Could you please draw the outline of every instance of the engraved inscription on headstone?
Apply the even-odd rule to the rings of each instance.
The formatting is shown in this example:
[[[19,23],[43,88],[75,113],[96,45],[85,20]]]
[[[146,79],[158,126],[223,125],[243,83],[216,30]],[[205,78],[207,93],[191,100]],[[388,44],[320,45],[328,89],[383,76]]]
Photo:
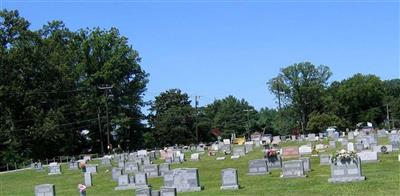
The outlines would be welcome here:
[[[268,171],[267,160],[263,159],[258,159],[256,160],[250,160],[249,163],[249,170],[248,175],[258,175],[269,174],[270,172]]]
[[[292,161],[287,161],[283,162],[282,167],[282,173],[281,177],[284,178],[293,178],[306,177],[305,173],[304,175],[304,170],[303,161],[301,160],[290,160]]]
[[[55,186],[52,184],[43,184],[35,186],[35,196],[55,196],[56,194],[55,190]]]
[[[238,177],[237,170],[235,169],[230,168],[222,170],[221,175],[221,184],[222,184],[220,188],[222,190],[228,189],[232,189],[236,190],[239,189]]]

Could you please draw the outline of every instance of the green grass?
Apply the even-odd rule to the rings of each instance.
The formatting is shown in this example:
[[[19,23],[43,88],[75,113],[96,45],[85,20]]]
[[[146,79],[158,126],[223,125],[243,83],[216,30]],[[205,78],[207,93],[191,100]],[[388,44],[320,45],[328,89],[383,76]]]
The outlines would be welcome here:
[[[280,179],[280,171],[273,170],[271,175],[253,176],[246,175],[248,168],[248,161],[252,159],[257,159],[262,158],[262,153],[258,148],[244,157],[234,160],[227,159],[222,161],[216,161],[214,157],[209,157],[205,154],[201,156],[201,160],[197,162],[192,162],[188,161],[182,164],[173,164],[170,168],[186,167],[199,169],[200,183],[204,188],[201,192],[181,193],[179,195],[260,195],[365,195],[399,195],[400,189],[400,162],[397,161],[398,152],[394,152],[390,154],[379,154],[380,163],[376,163],[362,164],[362,174],[367,177],[367,181],[341,184],[332,184],[327,182],[330,175],[330,166],[319,166],[319,159],[316,157],[311,157],[312,171],[307,173],[308,177],[300,179]],[[4,196],[13,195],[34,195],[34,186],[38,184],[48,183],[55,184],[57,196],[78,195],[77,184],[83,182],[83,174],[79,171],[70,171],[63,165],[63,175],[48,176],[47,171],[41,172],[30,170],[12,173],[0,174],[0,195]],[[117,183],[111,180],[111,172],[105,173],[105,170],[110,168],[100,167],[98,174],[93,174],[93,184],[95,185],[87,190],[88,195],[104,196],[113,195],[134,195],[133,190],[121,191],[114,191]],[[223,168],[234,168],[238,169],[239,175],[239,183],[242,189],[235,191],[221,191],[219,188],[221,183],[220,173]],[[155,189],[159,189],[163,182],[162,177],[149,179],[149,184]],[[282,146],[291,146],[300,144],[290,142],[286,142]],[[341,144],[337,142],[337,147]]]

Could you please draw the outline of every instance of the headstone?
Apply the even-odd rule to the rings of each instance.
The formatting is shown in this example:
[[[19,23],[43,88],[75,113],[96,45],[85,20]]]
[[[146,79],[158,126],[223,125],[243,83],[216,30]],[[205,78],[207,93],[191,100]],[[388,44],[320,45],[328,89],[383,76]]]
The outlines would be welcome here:
[[[148,187],[147,174],[145,173],[136,173],[135,176],[135,183],[136,187]]]
[[[85,155],[83,158],[84,161],[87,162],[91,160],[91,155]]]
[[[120,175],[121,176],[123,173],[123,169],[119,168],[112,168],[112,178],[114,181],[118,181]]]
[[[337,163],[332,163],[331,166],[331,178],[328,179],[328,182],[336,183],[339,182],[344,182],[361,181],[365,180],[365,176],[361,176],[361,162],[359,158],[355,159],[357,160],[350,161],[346,161],[342,162],[343,161],[337,161]]]
[[[134,173],[139,171],[139,164],[136,162],[129,162],[131,161],[127,162],[123,165],[125,165],[124,170],[127,173]]]
[[[231,153],[231,144],[224,144],[221,149],[221,151],[225,152],[226,153]]]
[[[225,160],[225,157],[217,157],[216,160]]]
[[[231,189],[235,190],[239,189],[238,176],[237,169],[230,168],[222,170],[221,175],[221,184],[222,184],[220,188],[222,190]]]
[[[321,144],[317,144],[315,147],[316,150],[321,151],[319,150],[324,150],[326,148],[325,145]]]
[[[198,153],[195,153],[191,154],[191,159],[192,161],[196,161],[200,160],[200,154]]]
[[[258,159],[256,160],[250,160],[249,163],[249,170],[248,175],[260,175],[269,174],[267,162],[265,159]]]
[[[249,141],[251,142],[245,142],[245,153],[249,153],[249,152],[253,151],[253,144],[254,146],[253,141]]]
[[[55,186],[52,184],[42,184],[40,185],[36,185],[35,188],[35,196],[55,196],[56,194],[55,190]]]
[[[151,196],[160,196],[160,191],[158,190],[151,190]]]
[[[161,187],[160,190],[160,196],[177,196],[177,193],[176,188],[172,187]]]
[[[37,171],[43,171],[43,166],[41,162],[36,162],[31,164],[31,168]]]
[[[348,135],[348,140],[353,140],[354,138],[354,132],[349,132]]]
[[[142,188],[137,188],[135,191],[136,196],[152,196],[151,193],[151,189],[148,187],[140,187]]]
[[[296,141],[296,135],[292,135],[291,138],[292,141]]]
[[[312,153],[312,149],[311,147],[306,145],[303,145],[299,147],[299,151],[300,155],[305,155],[310,154]]]
[[[347,139],[342,138],[341,143],[342,147],[347,147],[348,141]]]
[[[320,161],[320,165],[330,165],[330,156],[326,154],[321,154],[320,156],[319,154]]]
[[[308,157],[300,157],[299,159],[303,161],[304,171],[306,172],[310,172],[311,170],[311,165],[310,158]]]
[[[357,154],[361,161],[361,163],[371,163],[371,162],[373,163],[378,162],[378,157],[377,152],[371,151],[362,151],[358,153]]]
[[[145,156],[141,158],[142,160],[143,165],[146,165],[151,164],[150,157],[149,156]]]
[[[355,148],[357,152],[360,152],[364,150],[364,145],[361,143],[356,143]]]
[[[147,156],[147,150],[140,150],[138,151],[137,152],[137,156]]]
[[[118,163],[118,167],[122,169],[125,168],[125,161],[121,161],[121,159]]]
[[[163,163],[159,165],[159,171],[161,176],[163,176],[165,172],[171,171],[170,170],[170,164],[168,163]]]
[[[329,141],[329,147],[332,148],[336,148],[336,141]]]
[[[61,166],[59,164],[55,163],[50,163],[49,166],[49,171],[48,175],[56,175],[61,174],[62,170],[61,172]]]
[[[97,173],[97,165],[86,165],[86,173]]]
[[[164,173],[164,186],[169,187],[175,187],[177,190],[177,192],[184,192],[201,191],[201,189],[199,181],[198,169],[196,168],[178,168]]]
[[[223,139],[223,143],[226,144],[231,144],[230,140],[228,139]]]
[[[275,136],[274,135],[273,140],[272,142],[278,144],[282,141],[281,140],[280,136]]]
[[[393,150],[392,145],[381,145],[377,146],[373,146],[373,151],[380,153],[385,153],[392,152]]]
[[[305,173],[304,175],[304,170],[303,161],[301,160],[290,160],[292,161],[287,161],[283,162],[282,167],[282,173],[281,177],[284,178],[295,178],[306,177]]]
[[[282,167],[282,158],[278,155],[279,156],[269,157],[266,158],[268,169],[269,170],[281,169]]]
[[[68,164],[69,171],[70,170],[78,170],[78,162],[74,161],[70,161]]]
[[[292,158],[299,157],[300,153],[299,155],[299,148],[296,146],[292,146],[290,147],[286,147],[282,148],[283,154],[282,152],[282,157],[285,158]]]
[[[126,190],[135,189],[136,187],[134,183],[134,182],[131,181],[128,175],[129,174],[123,174],[125,175],[120,175],[118,178],[118,186],[114,188],[116,189],[114,190]]]
[[[92,185],[92,177],[91,173],[84,173],[84,178],[85,186],[87,187],[91,187]]]
[[[235,156],[239,155],[240,156],[245,156],[245,147],[243,146],[237,146],[233,148],[233,155]]]
[[[158,177],[159,175],[159,166],[156,164],[150,164],[148,165],[144,165],[143,168],[143,172],[146,173],[149,178],[152,177]]]
[[[315,134],[311,133],[313,134],[308,134],[307,140],[310,141],[316,141],[316,137]]]
[[[354,144],[355,143],[349,142],[347,145],[347,150],[349,151],[353,151],[354,152],[355,151]]]
[[[105,157],[104,156],[101,160],[101,165],[106,166],[111,166],[111,160],[109,158]]]
[[[233,155],[232,154],[231,159],[239,159],[240,157],[240,155]]]
[[[400,135],[396,133],[397,134],[390,134],[389,138],[390,140],[390,142],[392,146],[393,151],[398,151],[400,148],[399,149],[400,139]]]

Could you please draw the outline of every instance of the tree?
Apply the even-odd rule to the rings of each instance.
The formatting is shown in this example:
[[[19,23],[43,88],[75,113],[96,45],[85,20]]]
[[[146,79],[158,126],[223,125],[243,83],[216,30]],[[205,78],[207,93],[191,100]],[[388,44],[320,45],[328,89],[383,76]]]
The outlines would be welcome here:
[[[390,126],[389,125],[389,124],[386,124],[387,128],[392,127],[400,127],[400,79],[391,79],[393,80],[389,80],[383,81],[383,83],[385,91],[384,103],[386,104],[388,110],[389,110]],[[388,123],[389,123],[389,122],[385,122]]]
[[[263,130],[263,131],[267,131],[267,132],[276,134],[276,131],[273,126],[273,121],[275,120],[277,113],[278,112],[274,109],[265,108],[261,108],[258,114],[257,126]]]
[[[281,73],[276,77],[269,80],[268,84],[270,91],[276,95],[279,100],[283,99],[283,105],[287,107],[292,107],[300,118],[299,120],[304,133],[311,111],[318,110],[322,107],[321,101],[324,91],[327,86],[327,82],[331,75],[330,69],[327,66],[321,65],[317,67],[309,62],[301,62],[303,63],[294,64],[285,68],[281,69]]]
[[[307,130],[310,132],[317,133],[325,131],[328,127],[332,126],[336,126],[339,130],[343,130],[346,126],[346,124],[343,119],[340,118],[334,114],[324,113],[320,114],[316,112],[310,115],[310,119],[307,125]]]
[[[103,85],[112,85],[113,89],[109,93],[112,97],[107,98],[110,108],[110,116],[112,128],[116,132],[114,144],[123,143],[128,150],[142,146],[141,138],[143,127],[141,121],[144,116],[139,109],[146,103],[141,99],[147,83],[147,74],[139,67],[140,59],[137,52],[128,43],[127,38],[120,35],[117,29],[103,30],[97,28],[89,30],[70,31],[61,21],[50,22],[37,31],[30,30],[28,21],[19,16],[18,11],[9,11],[5,10],[0,12],[0,39],[2,46],[0,50],[0,74],[5,77],[0,77],[0,165],[10,162],[21,162],[29,158],[38,159],[51,158],[58,155],[78,154],[85,151],[100,152],[100,136],[98,128],[97,115],[98,108],[102,111],[101,115],[104,115],[105,96],[97,87]],[[82,130],[89,130],[89,135],[82,134]],[[106,123],[101,117],[101,127]]]
[[[257,112],[252,105],[251,107],[248,102],[243,99],[241,101],[233,96],[229,96],[220,100],[216,100],[211,104],[207,105],[204,111],[207,118],[210,119],[211,124],[211,128],[217,128],[221,130],[226,136],[234,132],[238,135],[249,134],[252,128],[256,128],[257,116]]]
[[[340,82],[333,92],[333,99],[338,101],[341,106],[341,108],[338,116],[344,117],[348,121],[353,125],[354,125],[360,122],[365,122],[369,121],[378,124],[382,123],[385,117],[385,106],[383,101],[385,93],[383,83],[378,76],[371,75],[367,75],[357,74],[353,76]]]
[[[289,107],[284,107],[277,111],[276,115],[272,122],[273,130],[274,130],[273,134],[276,135],[285,135],[292,134],[296,135],[299,134],[299,124],[298,120],[299,118],[293,108]]]
[[[155,97],[155,101],[151,104],[149,120],[150,123],[154,129],[153,135],[158,143],[158,146],[163,146],[179,144],[188,144],[192,143],[196,141],[196,136],[194,128],[194,119],[195,111],[190,104],[189,96],[185,93],[178,89],[171,89],[166,91]]]

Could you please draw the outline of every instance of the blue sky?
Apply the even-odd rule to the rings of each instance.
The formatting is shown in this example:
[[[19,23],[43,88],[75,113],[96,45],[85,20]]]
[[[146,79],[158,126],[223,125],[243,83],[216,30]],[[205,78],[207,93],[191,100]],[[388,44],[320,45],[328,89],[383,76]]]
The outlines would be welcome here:
[[[275,98],[268,92],[266,82],[279,73],[280,68],[298,62],[309,61],[317,65],[322,64],[329,66],[333,73],[331,81],[344,79],[356,73],[374,74],[384,79],[400,78],[400,40],[399,36],[400,10],[400,1],[370,1],[346,2],[324,1],[326,2],[306,1],[299,2],[289,1],[280,2],[272,1],[189,1],[111,1],[107,0],[65,1],[43,0],[23,1],[2,0],[2,8],[19,10],[21,15],[30,21],[32,30],[39,28],[48,21],[62,19],[71,30],[82,28],[99,26],[103,28],[117,27],[123,35],[129,38],[131,44],[140,53],[143,69],[150,74],[150,81],[145,99],[150,100],[161,92],[171,88],[179,88],[191,95],[200,95],[200,105],[211,103],[214,99],[222,98],[230,94],[245,99],[258,109],[262,107],[276,107]]]

